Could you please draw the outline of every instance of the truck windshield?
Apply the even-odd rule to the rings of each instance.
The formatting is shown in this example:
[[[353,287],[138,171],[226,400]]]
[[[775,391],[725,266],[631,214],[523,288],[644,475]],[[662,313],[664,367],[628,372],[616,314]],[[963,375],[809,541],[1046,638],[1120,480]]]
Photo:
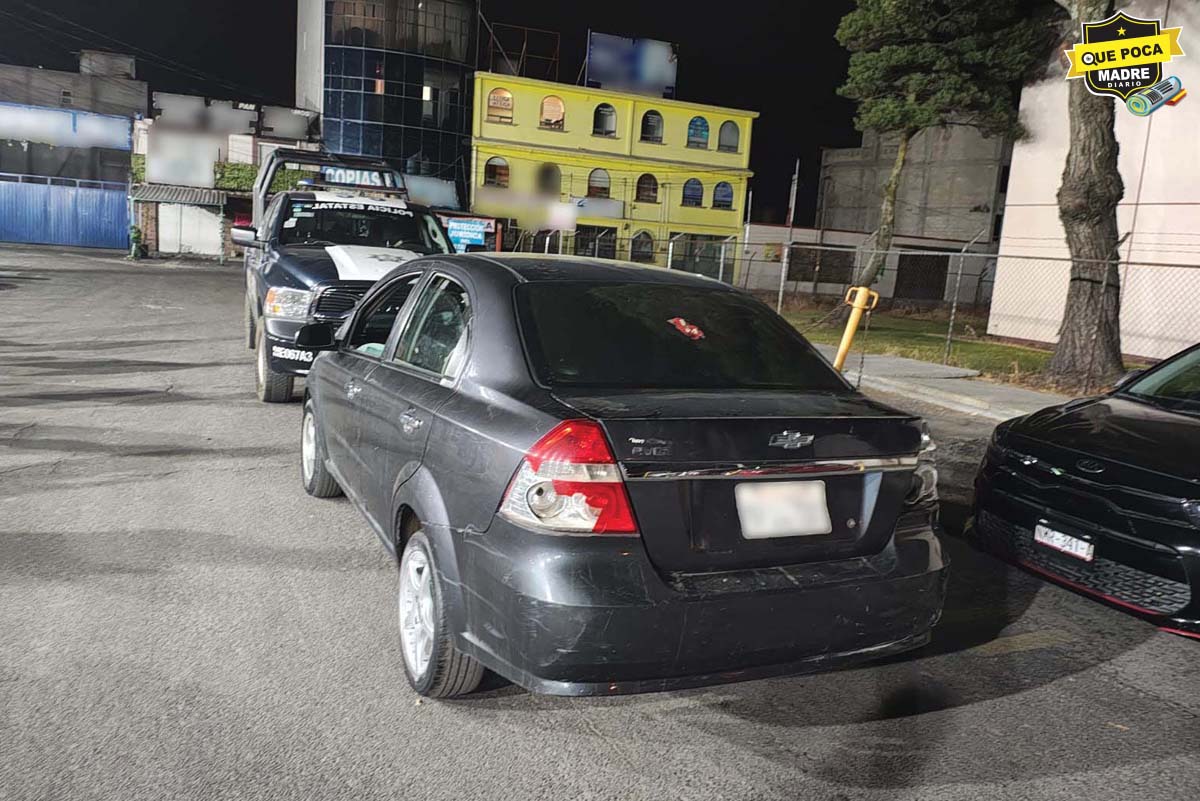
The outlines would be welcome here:
[[[544,386],[622,389],[706,389],[733,390],[766,389],[848,392],[848,387],[792,326],[753,298],[727,289],[640,281],[635,283],[546,281],[523,284],[517,290],[518,313],[529,362]]]
[[[399,206],[379,205],[355,201],[291,200],[285,203],[278,233],[280,245],[358,245],[404,249],[426,254],[451,252],[451,248],[436,218],[429,213]]]

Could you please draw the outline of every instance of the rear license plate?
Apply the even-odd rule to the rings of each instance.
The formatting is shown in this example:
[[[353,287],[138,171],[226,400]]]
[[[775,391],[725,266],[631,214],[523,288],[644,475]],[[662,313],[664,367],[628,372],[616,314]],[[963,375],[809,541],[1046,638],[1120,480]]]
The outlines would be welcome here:
[[[1039,523],[1034,529],[1034,539],[1037,543],[1086,562],[1094,561],[1094,544],[1085,540],[1057,531]]]
[[[743,538],[751,539],[828,534],[832,529],[826,498],[826,489],[824,480],[787,482],[746,482],[735,485],[735,497]]]

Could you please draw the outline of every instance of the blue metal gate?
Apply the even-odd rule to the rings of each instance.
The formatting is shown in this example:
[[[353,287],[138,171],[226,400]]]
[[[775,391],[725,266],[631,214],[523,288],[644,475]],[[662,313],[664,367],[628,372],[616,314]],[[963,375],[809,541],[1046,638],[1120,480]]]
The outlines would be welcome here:
[[[0,241],[41,244],[127,249],[129,222],[128,185],[119,183],[0,173]]]

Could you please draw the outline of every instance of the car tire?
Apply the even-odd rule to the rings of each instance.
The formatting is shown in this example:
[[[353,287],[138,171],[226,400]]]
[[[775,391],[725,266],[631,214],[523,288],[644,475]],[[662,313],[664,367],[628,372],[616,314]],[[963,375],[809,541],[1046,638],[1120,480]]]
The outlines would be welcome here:
[[[265,340],[265,328],[260,327],[258,331],[255,359],[255,375],[256,393],[259,400],[268,403],[283,403],[292,401],[294,386],[294,376],[276,373],[270,369],[267,344]]]
[[[398,620],[400,628],[400,643],[406,676],[414,691],[425,697],[446,698],[461,696],[474,691],[480,683],[484,670],[481,664],[455,647],[446,619],[441,583],[431,547],[423,532],[417,530],[407,541],[400,563],[398,602]]]
[[[326,455],[323,433],[318,425],[313,403],[310,399],[305,405],[302,419],[301,476],[304,488],[309,495],[320,498],[332,498],[342,494],[342,490],[325,465]]]
[[[256,328],[253,303],[248,292],[245,297],[245,323],[246,345],[248,349],[255,350],[256,346]]]

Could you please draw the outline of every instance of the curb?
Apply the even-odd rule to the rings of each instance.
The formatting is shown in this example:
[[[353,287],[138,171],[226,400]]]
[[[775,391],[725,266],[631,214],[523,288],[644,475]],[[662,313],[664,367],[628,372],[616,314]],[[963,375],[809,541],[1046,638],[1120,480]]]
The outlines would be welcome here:
[[[955,411],[999,422],[1027,414],[1030,410],[996,405],[973,396],[930,387],[926,385],[894,378],[883,378],[864,375],[861,382],[863,387],[869,388],[913,399]],[[934,379],[947,382],[970,379]],[[1054,401],[1048,398],[1046,406]]]

